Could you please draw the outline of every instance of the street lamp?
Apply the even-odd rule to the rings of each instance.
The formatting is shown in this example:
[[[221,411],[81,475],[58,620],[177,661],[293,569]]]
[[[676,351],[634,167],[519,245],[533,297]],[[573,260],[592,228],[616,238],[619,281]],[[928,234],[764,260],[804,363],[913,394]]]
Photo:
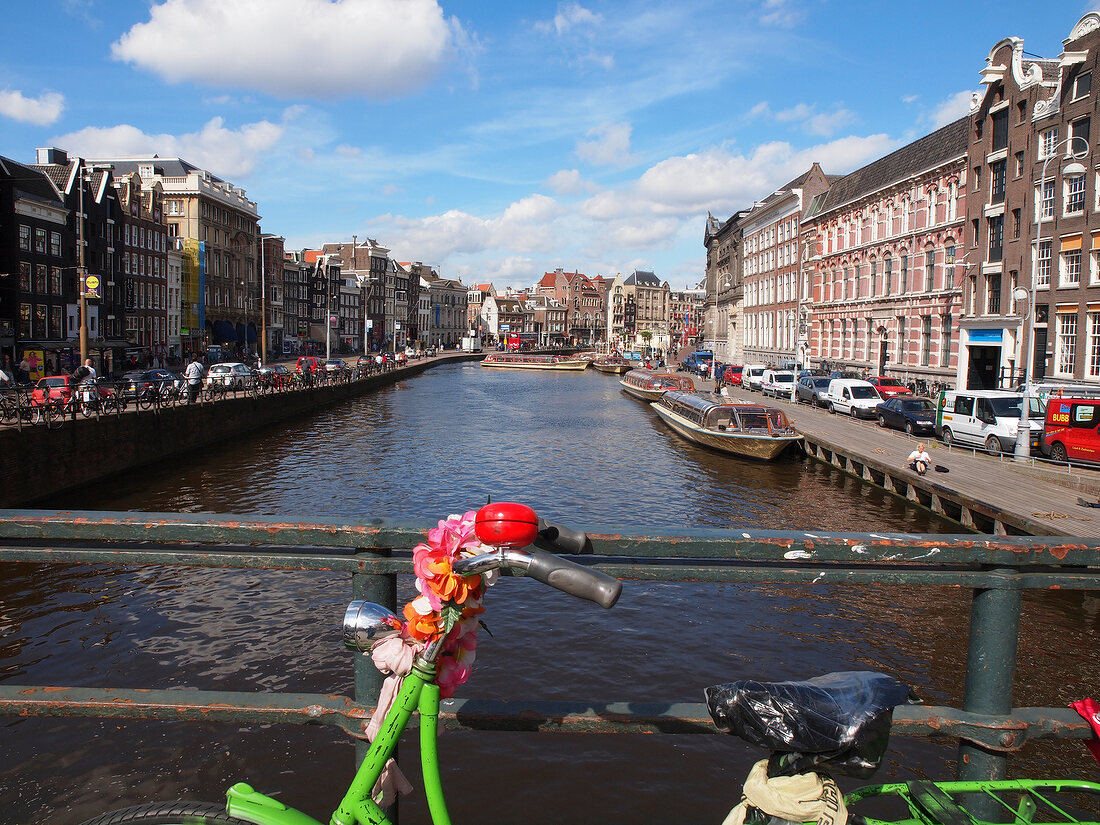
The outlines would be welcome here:
[[[1062,168],[1062,176],[1086,175],[1088,169],[1079,161],[1089,152],[1088,140],[1080,135],[1074,135],[1054,145],[1043,163],[1039,186],[1039,204],[1035,245],[1032,256],[1031,289],[1017,288],[1013,293],[1013,297],[1018,300],[1029,299],[1028,316],[1029,327],[1028,342],[1028,354],[1025,362],[1024,387],[1014,455],[1014,461],[1026,461],[1030,459],[1030,414],[1032,365],[1034,357],[1034,334],[1035,292],[1037,281],[1037,256],[1042,240],[1042,225],[1045,218],[1041,203],[1043,190],[1046,182],[1047,166],[1058,154],[1059,149],[1064,145],[1072,146],[1076,140],[1084,143],[1084,149],[1079,153],[1069,150],[1064,159],[1073,161]],[[1051,261],[1052,270],[1054,261],[1052,252]],[[1052,226],[1055,217],[1052,209]],[[1024,324],[1021,319],[1021,332]]]

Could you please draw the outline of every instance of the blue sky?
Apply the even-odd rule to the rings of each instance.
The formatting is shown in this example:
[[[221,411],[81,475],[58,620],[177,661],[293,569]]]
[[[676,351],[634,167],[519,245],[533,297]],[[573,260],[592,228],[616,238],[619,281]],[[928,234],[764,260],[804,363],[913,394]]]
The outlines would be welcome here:
[[[87,157],[147,153],[183,157],[246,189],[259,206],[264,231],[284,235],[290,249],[369,236],[392,248],[396,258],[435,264],[445,277],[525,287],[556,267],[609,276],[649,268],[676,288],[695,285],[704,272],[703,228],[707,211],[724,219],[819,162],[827,173],[845,174],[965,114],[991,47],[1005,36],[1020,36],[1028,53],[1055,58],[1074,23],[1097,4],[1024,2],[841,2],[837,0],[676,0],[672,2],[499,2],[495,0],[51,0],[26,3],[5,2],[5,49],[0,55],[0,154],[28,163],[36,146],[57,146]]]

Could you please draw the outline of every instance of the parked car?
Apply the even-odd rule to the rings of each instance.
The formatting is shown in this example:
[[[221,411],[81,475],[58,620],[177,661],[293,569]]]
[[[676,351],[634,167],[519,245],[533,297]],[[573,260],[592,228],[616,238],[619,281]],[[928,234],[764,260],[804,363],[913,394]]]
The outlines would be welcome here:
[[[929,398],[909,395],[899,395],[886,400],[876,408],[876,415],[879,426],[903,430],[910,435],[933,433],[935,429],[936,409],[935,402]]]
[[[799,380],[796,387],[796,400],[800,402],[804,401],[812,406],[826,408],[828,404],[827,396],[829,385],[831,381],[827,376],[815,375],[803,375]]]
[[[765,370],[761,377],[760,390],[763,395],[790,398],[793,387],[794,377],[793,372],[785,370]]]
[[[742,374],[742,382],[743,386],[751,390],[759,390],[761,378],[766,368],[765,365],[759,364],[754,365],[745,365]]]
[[[323,370],[323,362],[319,357],[313,356],[303,356],[298,358],[297,363],[297,369],[299,373],[308,372],[315,374]]]
[[[829,373],[828,378],[834,379],[864,380],[862,374],[856,371],[846,370],[835,370]]]
[[[252,385],[252,372],[250,368],[241,362],[228,362],[212,365],[207,372],[207,385],[235,390],[244,389]]]
[[[291,374],[289,368],[284,364],[271,364],[260,367],[258,371],[259,376],[270,384],[277,387],[289,384]]]
[[[943,393],[938,431],[939,437],[947,444],[959,443],[984,448],[991,453],[1014,452],[1019,425],[1023,396],[1013,392],[997,390],[954,390]],[[1044,416],[1037,397],[1032,396],[1029,400],[1030,449],[1041,445]]]
[[[165,389],[174,385],[179,379],[177,375],[165,369],[152,369],[131,371],[124,374],[121,379],[121,391],[124,397],[134,401],[143,390],[151,389],[158,395],[162,394]]]
[[[879,393],[883,398],[888,399],[900,395],[913,395],[912,391],[898,380],[895,378],[884,376],[874,376],[867,379],[868,382],[875,386]]]
[[[31,406],[40,406],[50,403],[67,403],[72,396],[73,390],[80,385],[67,374],[40,378],[31,392],[30,400]],[[108,397],[111,393],[106,388],[97,382],[96,387],[101,399]],[[77,400],[82,400],[86,397],[81,395]]]
[[[866,381],[855,379],[831,379],[827,395],[830,411],[834,413],[844,413],[854,417],[864,417],[873,418],[875,414],[875,408],[883,401],[876,388]]]
[[[742,386],[743,374],[743,366],[739,365],[730,365],[725,368],[723,377],[723,381],[730,386]]]
[[[1053,460],[1062,463],[1069,461],[1093,463],[1100,463],[1100,398],[1079,398],[1051,397],[1047,402],[1044,432],[1041,445],[1042,452]]]
[[[804,376],[814,376],[827,378],[829,375],[828,371],[820,368],[805,368],[798,371],[798,377],[800,378]]]
[[[330,359],[324,362],[324,370],[329,373],[346,371],[350,369],[347,363],[342,359],[337,358],[335,359]]]

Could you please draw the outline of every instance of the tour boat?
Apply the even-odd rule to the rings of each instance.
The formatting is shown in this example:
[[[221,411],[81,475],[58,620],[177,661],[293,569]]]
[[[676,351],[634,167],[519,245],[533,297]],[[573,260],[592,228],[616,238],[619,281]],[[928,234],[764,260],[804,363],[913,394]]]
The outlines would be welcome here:
[[[565,355],[531,354],[508,352],[500,352],[487,355],[481,362],[481,367],[489,367],[513,369],[561,370],[584,370],[589,364],[588,360]]]
[[[638,398],[648,401],[656,401],[669,390],[676,390],[690,392],[694,391],[695,387],[691,377],[672,373],[660,373],[643,369],[632,369],[624,375],[620,381],[620,385],[624,391]]]
[[[623,374],[633,369],[633,365],[623,357],[616,355],[600,355],[591,362],[593,368],[601,372],[613,374]]]
[[[683,437],[700,445],[741,457],[767,461],[775,458],[789,446],[803,438],[793,428],[789,420],[781,410],[753,403],[717,400],[693,393],[669,391],[651,406],[661,419],[672,429]]]

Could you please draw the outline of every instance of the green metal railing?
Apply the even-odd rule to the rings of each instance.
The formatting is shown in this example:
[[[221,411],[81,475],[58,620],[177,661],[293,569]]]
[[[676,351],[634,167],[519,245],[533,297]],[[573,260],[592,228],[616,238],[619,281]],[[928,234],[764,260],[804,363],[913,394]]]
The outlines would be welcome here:
[[[961,779],[1004,778],[1008,756],[1033,739],[1093,737],[1089,724],[1069,708],[1011,708],[1022,594],[1029,589],[1100,590],[1100,540],[1053,537],[930,536],[729,530],[642,531],[630,534],[590,531],[592,556],[583,560],[611,575],[630,580],[845,585],[945,586],[972,591],[970,631],[963,709],[904,705],[894,711],[894,733],[959,739]],[[352,597],[372,600],[396,609],[396,575],[412,573],[410,550],[434,523],[399,524],[383,519],[298,523],[276,517],[0,510],[0,562],[99,563],[344,572],[351,576]],[[133,690],[0,684],[0,713],[268,723],[329,724],[360,738],[382,679],[366,657],[356,656],[355,698],[334,695],[175,690]],[[612,732],[714,733],[704,705],[570,702],[503,702],[468,699],[449,702],[439,721],[447,726],[492,730]]]

